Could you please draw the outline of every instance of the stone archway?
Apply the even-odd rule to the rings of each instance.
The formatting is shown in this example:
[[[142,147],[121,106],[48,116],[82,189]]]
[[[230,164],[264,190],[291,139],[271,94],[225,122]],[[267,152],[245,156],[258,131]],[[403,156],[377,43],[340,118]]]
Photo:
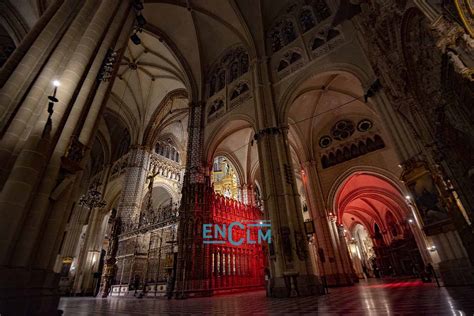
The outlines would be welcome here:
[[[365,275],[379,277],[383,275],[397,276],[412,275],[415,270],[420,272],[423,267],[423,261],[410,224],[412,214],[401,190],[392,182],[380,174],[360,171],[349,174],[338,187],[334,199],[334,215],[337,219],[337,223],[343,230],[344,236],[348,245],[349,252],[355,272],[361,277]],[[361,237],[361,230],[365,231],[365,235]]]

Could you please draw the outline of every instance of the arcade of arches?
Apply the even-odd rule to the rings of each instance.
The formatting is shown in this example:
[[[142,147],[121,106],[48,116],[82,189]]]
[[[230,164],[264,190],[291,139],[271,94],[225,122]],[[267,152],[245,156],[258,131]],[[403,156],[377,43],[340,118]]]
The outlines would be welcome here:
[[[322,295],[325,287],[350,286],[369,278],[417,277],[436,272],[445,286],[474,284],[474,218],[473,37],[472,13],[466,1],[336,1],[224,0],[220,1],[60,0],[4,1],[0,3],[0,241],[0,315],[51,315],[56,312],[60,296],[97,296],[119,299],[136,296],[184,298],[267,288],[270,297]],[[261,232],[232,230],[245,241],[237,245],[225,240],[225,231],[209,244],[205,225],[230,227],[235,223],[264,227]],[[259,243],[262,231],[268,239]]]

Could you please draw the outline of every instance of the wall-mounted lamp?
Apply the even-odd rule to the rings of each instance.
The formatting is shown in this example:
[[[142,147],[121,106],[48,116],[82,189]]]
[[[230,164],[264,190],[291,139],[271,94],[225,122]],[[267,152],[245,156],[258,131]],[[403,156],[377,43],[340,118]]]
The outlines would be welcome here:
[[[52,115],[54,112],[54,104],[60,101],[56,98],[57,90],[60,85],[60,81],[54,79],[52,83],[54,87],[53,94],[49,96],[48,97],[49,102],[48,103],[48,113],[49,113],[47,121],[43,130],[42,137],[44,137],[49,134],[52,128]]]

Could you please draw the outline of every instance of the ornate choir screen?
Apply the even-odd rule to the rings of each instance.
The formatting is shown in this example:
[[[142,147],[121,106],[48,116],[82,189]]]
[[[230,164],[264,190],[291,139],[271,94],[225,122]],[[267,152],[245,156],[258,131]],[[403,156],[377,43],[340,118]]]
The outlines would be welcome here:
[[[208,257],[209,280],[210,288],[215,291],[263,286],[264,279],[265,257],[265,245],[258,243],[257,229],[248,227],[248,232],[235,225],[232,231],[232,239],[241,245],[234,245],[229,242],[229,231],[223,231],[222,234],[213,229],[212,232],[212,241],[217,242],[208,244],[204,248]],[[213,193],[211,199],[210,222],[222,228],[224,227],[228,229],[231,223],[241,223],[247,228],[245,224],[260,221],[262,217],[262,213],[260,209],[254,206],[244,204],[238,201]]]
[[[123,224],[123,230],[118,239],[118,247],[116,259],[116,272],[112,282],[111,296],[126,296],[136,294],[135,290],[146,292],[146,296],[161,296],[165,294],[167,278],[172,270],[175,259],[176,230],[178,223],[178,209],[176,204],[171,203],[156,210],[152,209],[147,212],[146,216],[140,216],[140,220],[138,225]]]
[[[180,297],[204,296],[233,291],[242,291],[262,287],[264,283],[264,273],[267,262],[266,258],[267,244],[258,242],[257,227],[248,224],[262,222],[263,212],[256,206],[243,203],[215,192],[208,179],[202,186],[183,193],[184,198],[181,205],[186,209],[194,210],[181,216],[178,237],[179,252],[178,257],[175,296]],[[229,225],[236,222],[242,225],[235,224],[231,228],[232,236],[229,236]]]
[[[214,192],[213,187],[208,184],[203,212],[207,215],[200,217],[213,228],[209,235],[211,242],[203,237],[202,220],[197,218],[187,239],[192,246],[185,254],[187,262],[185,284],[181,289],[188,294],[209,295],[221,292],[246,290],[263,286],[266,263],[267,244],[259,242],[258,227],[253,225],[261,223],[263,212],[256,206],[248,205]],[[176,256],[174,243],[176,239],[176,227],[178,223],[177,210],[173,204],[154,212],[150,212],[151,219],[141,218],[139,226],[129,227],[125,224],[118,240],[118,246],[115,277],[112,277],[111,296],[126,296],[134,294],[136,290],[145,291],[147,296],[160,296],[165,294],[170,273],[176,269]],[[233,228],[230,235],[229,226],[233,223],[240,223]],[[213,229],[219,226],[220,232]],[[178,284],[184,281],[177,279]]]

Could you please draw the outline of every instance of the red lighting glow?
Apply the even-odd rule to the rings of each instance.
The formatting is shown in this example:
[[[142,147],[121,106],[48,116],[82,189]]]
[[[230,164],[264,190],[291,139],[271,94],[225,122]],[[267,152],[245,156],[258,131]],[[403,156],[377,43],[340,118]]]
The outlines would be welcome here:
[[[413,287],[423,286],[425,285],[422,281],[418,280],[414,281],[410,281],[400,282],[389,283],[379,284],[369,285],[366,287],[371,288],[394,288]]]

